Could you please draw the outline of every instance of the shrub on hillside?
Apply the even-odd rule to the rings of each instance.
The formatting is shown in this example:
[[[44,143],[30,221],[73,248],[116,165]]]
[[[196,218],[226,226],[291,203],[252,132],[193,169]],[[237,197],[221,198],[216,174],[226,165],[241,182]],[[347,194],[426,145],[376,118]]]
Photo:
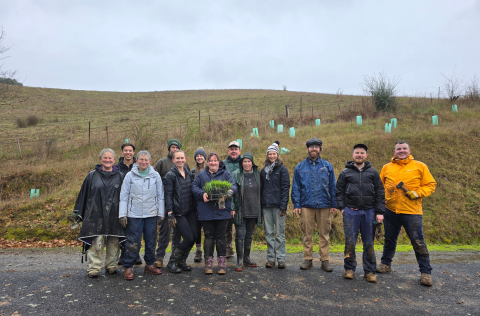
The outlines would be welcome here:
[[[395,77],[396,78],[391,79],[387,77],[385,73],[379,73],[381,74],[371,76],[365,75],[363,84],[364,86],[364,91],[369,95],[370,95],[377,111],[390,111],[395,112],[397,107],[396,96],[396,88],[399,83],[399,79]]]
[[[0,84],[16,85],[23,86],[23,84],[22,83],[17,81],[16,79],[10,78],[0,78]]]
[[[40,121],[40,119],[35,115],[28,115],[26,119],[20,118],[16,118],[16,123],[17,127],[22,128],[24,128],[28,126],[33,126],[37,125]]]

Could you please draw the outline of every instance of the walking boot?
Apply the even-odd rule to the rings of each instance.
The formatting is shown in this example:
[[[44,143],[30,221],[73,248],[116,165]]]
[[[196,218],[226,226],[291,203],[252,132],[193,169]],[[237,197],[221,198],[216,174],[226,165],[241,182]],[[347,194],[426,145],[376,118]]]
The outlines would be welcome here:
[[[381,264],[377,266],[376,271],[376,272],[380,273],[383,273],[392,272],[391,266],[389,266],[385,264],[381,263]]]
[[[184,252],[182,256],[178,261],[177,264],[178,268],[179,268],[183,271],[191,271],[191,266],[188,266],[186,263],[186,261],[190,252],[191,248],[184,251]]]
[[[205,261],[205,265],[204,272],[206,274],[213,274],[213,260],[214,262],[213,256],[209,256],[211,257],[206,257]]]
[[[127,280],[133,280],[134,278],[134,276],[132,268],[125,268],[124,271],[124,279]]]
[[[329,261],[327,260],[323,261],[322,260],[321,267],[322,269],[327,272],[332,272],[333,270],[333,269],[329,263]]]
[[[367,280],[367,281],[371,283],[375,283],[377,282],[377,278],[375,274],[371,272],[367,273],[365,273],[364,276]]]
[[[430,274],[422,273],[420,283],[423,285],[427,286],[431,286],[433,285],[433,281]]]
[[[234,270],[240,272],[242,271],[243,267],[244,246],[244,240],[236,239],[235,241],[236,247],[237,259],[237,263]]]
[[[171,255],[169,259],[169,261],[167,265],[167,271],[171,273],[179,273],[182,271],[181,270],[177,265],[177,263],[183,254],[183,251],[182,251],[177,247]]]
[[[149,274],[151,274],[158,275],[162,273],[162,271],[154,266],[155,265],[145,265],[144,272],[144,273]]]
[[[194,262],[201,262],[202,260],[202,250],[197,250],[194,258]]]
[[[244,243],[243,262],[245,266],[250,267],[257,267],[257,265],[255,262],[251,261],[250,256],[252,239],[246,239],[244,242]]]
[[[221,256],[217,258],[217,264],[218,262],[217,270],[217,274],[226,274],[226,258],[225,256]]]
[[[313,264],[313,260],[309,260],[305,259],[303,263],[300,265],[300,269],[305,270],[312,268]]]
[[[154,263],[155,267],[160,268],[164,267],[163,266],[163,259],[165,258],[161,257],[158,257]]]
[[[346,279],[354,279],[354,271],[352,270],[345,270],[344,277]]]

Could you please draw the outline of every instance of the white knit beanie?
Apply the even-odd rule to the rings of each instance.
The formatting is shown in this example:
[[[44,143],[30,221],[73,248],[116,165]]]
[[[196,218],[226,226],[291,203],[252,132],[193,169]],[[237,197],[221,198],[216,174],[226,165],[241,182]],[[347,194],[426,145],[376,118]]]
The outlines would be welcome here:
[[[267,153],[271,151],[275,151],[278,155],[280,154],[279,147],[280,142],[279,141],[275,141],[274,143],[270,145],[267,149]]]

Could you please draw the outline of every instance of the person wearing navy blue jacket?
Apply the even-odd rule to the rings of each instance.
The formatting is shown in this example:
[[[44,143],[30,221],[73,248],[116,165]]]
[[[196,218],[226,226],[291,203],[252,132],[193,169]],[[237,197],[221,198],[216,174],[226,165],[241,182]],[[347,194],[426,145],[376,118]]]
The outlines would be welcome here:
[[[225,231],[228,223],[234,214],[231,209],[230,200],[237,191],[237,186],[232,176],[220,159],[219,155],[215,153],[210,153],[207,157],[207,167],[198,173],[192,185],[192,192],[198,204],[197,206],[198,220],[201,221],[205,237],[204,243],[205,263],[205,273],[209,274],[213,273],[213,257],[214,247],[216,247],[218,265],[217,274],[226,274],[226,256],[227,248]],[[218,201],[209,201],[208,196],[203,189],[206,183],[213,180],[221,180],[230,182],[232,186],[227,192],[227,199],[225,203],[225,208],[220,209]]]
[[[308,157],[297,165],[294,172],[291,194],[291,198],[294,205],[294,216],[300,214],[301,224],[301,228],[303,236],[304,261],[300,266],[301,269],[310,269],[313,265],[313,259],[312,255],[313,247],[313,233],[316,221],[319,234],[320,254],[321,266],[324,271],[331,272],[334,270],[329,263],[329,235],[331,228],[331,224],[330,213],[337,214],[336,189],[336,179],[332,165],[327,161],[320,158],[323,143],[320,139],[312,138],[306,142]]]

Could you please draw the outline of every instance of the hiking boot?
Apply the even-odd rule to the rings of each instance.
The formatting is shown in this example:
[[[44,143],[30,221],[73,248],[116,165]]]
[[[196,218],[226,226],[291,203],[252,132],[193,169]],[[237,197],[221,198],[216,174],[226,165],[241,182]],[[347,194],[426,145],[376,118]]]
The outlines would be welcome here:
[[[177,263],[183,255],[185,253],[178,248],[176,248],[171,255],[169,259],[169,261],[167,265],[167,271],[171,273],[179,273],[182,271],[177,265]]]
[[[201,262],[202,260],[202,250],[197,250],[194,258],[194,262]]]
[[[240,240],[238,238],[235,242],[236,247],[237,263],[234,270],[240,272],[242,271],[243,267],[244,246],[244,240]]]
[[[267,261],[265,265],[266,268],[271,268],[275,267],[275,262],[273,261]]]
[[[377,278],[375,274],[370,272],[371,273],[365,273],[364,276],[367,280],[367,281],[371,283],[375,283],[377,282]]]
[[[303,263],[300,265],[300,269],[305,270],[307,270],[313,267],[313,260],[307,260],[305,259]]]
[[[205,264],[204,273],[207,274],[213,274],[213,262],[214,260],[212,256],[208,257],[207,256],[205,260]]]
[[[350,270],[346,270],[344,274],[344,278],[347,279],[354,279],[354,271]]]
[[[154,266],[158,268],[162,268],[163,266],[163,259],[165,258],[161,257],[158,257],[154,263]]]
[[[423,285],[428,286],[432,286],[433,284],[433,282],[430,274],[422,273],[420,283]]]
[[[278,264],[278,268],[281,269],[285,269],[286,267],[286,263],[283,261],[279,261]]]
[[[247,239],[244,241],[244,245],[243,262],[244,266],[251,267],[257,267],[257,264],[250,259],[251,245],[252,241],[251,239]]]
[[[106,271],[110,274],[116,274],[117,272],[117,268],[107,268]]]
[[[88,277],[91,278],[98,278],[99,276],[99,272],[90,272],[89,274],[88,272]]]
[[[381,264],[377,266],[376,271],[376,272],[380,273],[383,273],[392,272],[392,271],[391,267],[385,264],[381,263]]]
[[[222,256],[221,256],[217,258],[218,265],[217,268],[217,274],[226,274],[226,257]]]
[[[134,276],[132,268],[126,268],[124,271],[124,279],[127,280],[133,280],[134,278]]]
[[[151,274],[158,275],[162,273],[162,271],[154,266],[155,265],[145,265],[144,273],[149,274]]]
[[[327,272],[332,272],[333,270],[332,266],[330,265],[328,260],[324,260],[326,261],[322,261],[321,266],[322,269]]]

